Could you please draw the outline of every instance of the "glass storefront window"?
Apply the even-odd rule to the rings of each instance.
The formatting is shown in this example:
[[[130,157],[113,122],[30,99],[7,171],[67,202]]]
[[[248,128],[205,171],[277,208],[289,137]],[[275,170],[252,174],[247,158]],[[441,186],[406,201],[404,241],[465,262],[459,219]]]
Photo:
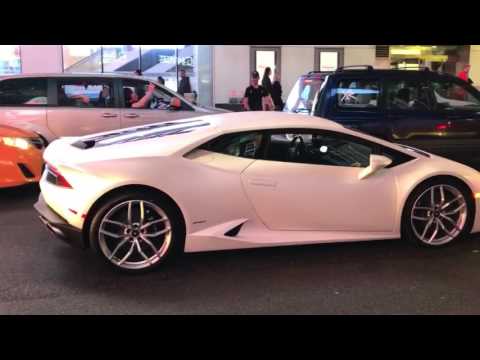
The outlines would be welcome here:
[[[178,87],[177,80],[177,65],[180,65],[182,61],[182,57],[185,52],[185,46],[181,45],[141,45],[142,54],[141,55],[141,63],[143,74],[144,76],[156,79],[160,76],[165,80],[165,86],[176,92]]]
[[[21,68],[20,47],[17,45],[0,45],[0,75],[17,74],[21,72]]]
[[[211,77],[211,46],[184,45],[63,45],[63,56],[64,72],[78,73],[87,72],[113,73],[112,72],[134,73],[137,69],[141,69],[143,76],[156,81],[160,75],[164,80],[166,87],[174,91],[178,91],[178,83],[180,76],[180,70],[185,70],[190,80],[192,91],[197,94],[196,99],[199,104],[210,105],[212,100]],[[199,66],[205,71],[200,80],[198,75]],[[201,80],[202,84],[198,85]]]
[[[63,45],[63,67],[65,72],[101,72],[101,47],[98,45]]]
[[[133,72],[139,68],[138,61],[140,52],[139,45],[102,45],[102,60],[103,72]]]

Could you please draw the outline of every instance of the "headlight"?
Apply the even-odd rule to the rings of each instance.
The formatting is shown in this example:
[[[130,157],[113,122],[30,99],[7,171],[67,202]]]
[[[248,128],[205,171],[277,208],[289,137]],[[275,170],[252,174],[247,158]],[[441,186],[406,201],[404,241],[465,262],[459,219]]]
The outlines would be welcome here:
[[[20,149],[25,150],[29,148],[30,144],[27,140],[23,138],[11,137],[0,137],[0,139],[5,145],[19,148]]]

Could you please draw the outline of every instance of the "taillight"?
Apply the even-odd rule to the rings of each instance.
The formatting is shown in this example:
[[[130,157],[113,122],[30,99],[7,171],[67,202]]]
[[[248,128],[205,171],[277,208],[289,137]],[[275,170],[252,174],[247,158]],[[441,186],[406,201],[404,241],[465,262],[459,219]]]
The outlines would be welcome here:
[[[68,188],[72,188],[72,187],[64,177],[59,171],[59,170],[50,164],[46,163],[47,168],[47,172],[48,171],[52,174],[54,179],[53,178],[51,182],[58,186]]]

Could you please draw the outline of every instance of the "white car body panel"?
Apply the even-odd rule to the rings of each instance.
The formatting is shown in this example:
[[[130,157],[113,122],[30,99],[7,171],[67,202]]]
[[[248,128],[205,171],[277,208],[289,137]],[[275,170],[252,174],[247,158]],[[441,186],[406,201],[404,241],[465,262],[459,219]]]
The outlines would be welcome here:
[[[59,139],[50,144],[44,154],[45,161],[58,168],[74,189],[65,189],[48,183],[43,175],[40,185],[46,203],[72,226],[82,229],[89,210],[100,197],[112,190],[129,185],[144,185],[160,190],[172,198],[184,215],[187,235],[185,245],[186,252],[316,243],[392,239],[400,237],[401,216],[406,199],[414,188],[423,181],[437,175],[450,175],[462,180],[469,186],[473,194],[480,193],[480,173],[466,166],[437,156],[425,157],[391,143],[347,129],[331,121],[307,116],[274,112],[251,112],[211,115],[175,122],[175,127],[199,120],[210,124],[188,133],[131,141],[132,136],[153,134],[158,128],[124,129],[125,133],[90,149],[80,149],[70,145],[76,141],[93,137]],[[327,166],[248,159],[201,150],[190,152],[209,140],[226,133],[273,128],[302,128],[330,130],[369,140],[411,155],[414,159],[398,166],[381,170],[369,177],[359,180],[358,175],[363,168]],[[480,232],[480,211],[476,211],[472,232]],[[237,236],[225,236],[226,232],[240,224],[244,224]],[[121,140],[128,142],[106,145]],[[101,133],[94,136],[103,136],[110,133]],[[476,209],[479,200],[475,199]]]

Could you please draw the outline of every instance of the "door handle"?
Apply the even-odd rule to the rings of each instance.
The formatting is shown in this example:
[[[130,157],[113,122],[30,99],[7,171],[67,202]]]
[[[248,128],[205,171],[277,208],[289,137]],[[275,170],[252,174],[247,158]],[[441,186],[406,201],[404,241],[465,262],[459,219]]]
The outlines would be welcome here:
[[[129,118],[136,118],[140,116],[137,114],[131,113],[129,114],[125,114],[124,117]]]
[[[266,179],[252,179],[248,181],[250,182],[249,183],[254,186],[272,187],[276,187],[278,181]]]
[[[102,117],[107,118],[113,118],[118,117],[118,114],[112,113],[104,113],[103,112]]]

